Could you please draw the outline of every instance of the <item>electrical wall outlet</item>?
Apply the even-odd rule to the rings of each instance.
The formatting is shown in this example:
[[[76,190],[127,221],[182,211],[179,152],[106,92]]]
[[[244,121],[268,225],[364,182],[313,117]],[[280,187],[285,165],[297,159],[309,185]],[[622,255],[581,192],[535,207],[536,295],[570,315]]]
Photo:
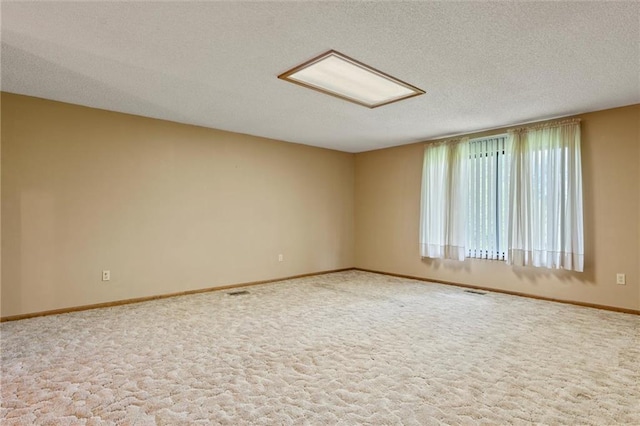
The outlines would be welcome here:
[[[110,271],[108,270],[103,270],[102,273],[102,281],[110,281]]]
[[[278,261],[281,262],[284,260],[284,256],[283,254],[279,254],[278,257]]]
[[[626,275],[623,273],[617,273],[616,277],[616,281],[618,285],[626,285]]]

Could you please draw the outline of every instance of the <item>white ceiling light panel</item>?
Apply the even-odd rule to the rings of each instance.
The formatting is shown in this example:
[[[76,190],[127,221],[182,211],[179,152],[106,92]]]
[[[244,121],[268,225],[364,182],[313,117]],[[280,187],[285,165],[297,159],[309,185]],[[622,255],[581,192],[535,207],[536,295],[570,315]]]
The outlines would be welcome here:
[[[424,91],[335,51],[332,50],[308,61],[278,76],[278,78],[371,108],[377,107],[401,100],[420,95],[425,93]]]

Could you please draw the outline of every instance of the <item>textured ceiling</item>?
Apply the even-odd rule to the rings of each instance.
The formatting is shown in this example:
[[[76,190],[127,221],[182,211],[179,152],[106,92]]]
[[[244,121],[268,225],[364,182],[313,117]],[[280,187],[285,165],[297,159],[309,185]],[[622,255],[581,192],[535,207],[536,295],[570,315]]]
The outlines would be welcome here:
[[[68,2],[1,2],[1,84],[4,91],[351,152],[357,152],[479,130],[631,104],[640,103],[640,2],[544,2],[540,3],[496,2],[221,2],[203,3],[181,2]],[[284,70],[332,48],[427,91],[425,95],[371,110],[276,79]]]

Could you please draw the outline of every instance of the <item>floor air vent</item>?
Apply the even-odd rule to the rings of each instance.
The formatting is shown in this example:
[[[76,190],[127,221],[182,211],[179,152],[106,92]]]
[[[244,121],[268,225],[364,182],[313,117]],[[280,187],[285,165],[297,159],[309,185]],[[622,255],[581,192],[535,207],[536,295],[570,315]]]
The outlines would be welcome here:
[[[249,291],[245,290],[241,290],[243,291],[236,291],[227,293],[228,295],[233,296],[238,296],[245,295],[249,294]]]
[[[481,295],[485,295],[486,293],[481,291],[473,290],[464,290],[465,292],[475,294]]]

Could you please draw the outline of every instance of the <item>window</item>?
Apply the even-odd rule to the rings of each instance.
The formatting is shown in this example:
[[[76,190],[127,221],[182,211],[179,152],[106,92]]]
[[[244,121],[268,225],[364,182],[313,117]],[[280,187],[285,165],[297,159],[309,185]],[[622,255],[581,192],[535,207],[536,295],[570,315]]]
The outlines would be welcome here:
[[[503,260],[512,265],[570,269],[582,271],[584,267],[582,184],[579,119],[559,122],[512,130],[509,134],[471,140],[465,139],[448,141],[426,145],[423,167],[420,234],[420,249],[423,257],[463,260],[468,257],[483,259]]]
[[[467,257],[485,259],[502,260],[506,259],[508,230],[509,164],[506,147],[507,134],[494,137],[470,140],[469,144],[467,165],[468,169],[468,201],[466,218],[467,238],[466,243]]]
[[[509,206],[509,233],[507,262],[516,265],[569,269],[583,271],[584,265],[583,207],[580,137],[579,120],[568,120],[550,125],[542,125],[531,128],[517,129],[510,133],[511,147],[511,170]]]

